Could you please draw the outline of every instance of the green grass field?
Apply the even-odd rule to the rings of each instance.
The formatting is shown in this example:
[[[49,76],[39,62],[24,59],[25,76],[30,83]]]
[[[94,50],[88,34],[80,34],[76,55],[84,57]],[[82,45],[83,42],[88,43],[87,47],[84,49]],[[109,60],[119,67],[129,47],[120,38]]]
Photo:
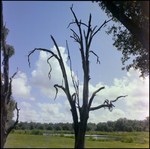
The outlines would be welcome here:
[[[74,146],[74,139],[65,137],[62,134],[62,138],[61,136],[50,136],[38,135],[24,134],[20,134],[12,133],[8,136],[6,144],[6,148],[73,148]],[[94,141],[86,139],[85,143],[85,147],[88,148],[149,148],[149,134],[148,132],[146,133],[141,132],[141,136],[140,133],[132,133],[132,135],[134,140],[135,141],[131,143],[127,143],[123,141]],[[125,135],[123,134],[121,135],[120,133],[119,136],[123,136],[124,139],[131,137],[131,133]],[[143,141],[144,140],[146,141]]]

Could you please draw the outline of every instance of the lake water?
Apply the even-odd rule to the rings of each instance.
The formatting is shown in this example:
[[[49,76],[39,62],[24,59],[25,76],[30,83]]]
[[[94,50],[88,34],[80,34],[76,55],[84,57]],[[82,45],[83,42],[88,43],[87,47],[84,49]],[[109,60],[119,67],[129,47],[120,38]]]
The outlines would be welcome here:
[[[107,135],[85,135],[86,138],[89,138],[91,136],[96,139],[111,139],[115,140],[115,138],[111,137],[110,137]],[[43,133],[43,135],[61,135],[59,134],[55,134],[47,133]],[[74,134],[64,134],[64,136],[74,136]]]

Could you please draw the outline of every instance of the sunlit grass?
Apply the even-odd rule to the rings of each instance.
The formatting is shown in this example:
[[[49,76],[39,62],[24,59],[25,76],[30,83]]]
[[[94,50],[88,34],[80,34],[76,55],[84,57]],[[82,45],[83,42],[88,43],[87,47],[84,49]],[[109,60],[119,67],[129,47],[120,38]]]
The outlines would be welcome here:
[[[73,148],[74,146],[74,139],[72,138],[68,138],[62,135],[60,136],[50,136],[38,135],[20,134],[14,134],[12,133],[8,136],[6,144],[6,148]],[[140,143],[138,139],[137,141],[139,142],[128,143],[119,141],[106,141],[108,140],[102,141],[103,140],[96,141],[96,140],[94,141],[86,139],[85,142],[86,149],[87,148],[149,148],[149,138],[145,138],[148,140],[146,142]],[[139,138],[139,133],[138,136],[136,135],[137,138],[142,140],[144,138]]]

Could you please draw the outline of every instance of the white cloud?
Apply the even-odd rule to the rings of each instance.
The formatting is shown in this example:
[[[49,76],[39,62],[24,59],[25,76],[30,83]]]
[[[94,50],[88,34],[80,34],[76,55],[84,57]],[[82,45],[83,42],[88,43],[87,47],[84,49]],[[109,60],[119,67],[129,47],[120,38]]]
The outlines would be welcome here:
[[[144,80],[140,78],[139,77],[139,72],[132,69],[127,73],[127,76],[129,77],[124,77],[121,79],[114,78],[114,84],[111,86],[103,85],[100,83],[95,86],[97,87],[92,87],[94,86],[90,85],[90,91],[93,92],[100,87],[105,86],[105,89],[101,90],[97,95],[93,101],[92,107],[97,106],[103,103],[106,98],[110,100],[114,100],[117,97],[121,95],[128,95],[128,96],[124,98],[120,98],[119,101],[117,101],[113,104],[116,105],[112,113],[113,113],[113,115],[108,113],[109,111],[105,113],[101,114],[101,121],[105,121],[107,116],[108,121],[109,119],[114,120],[117,118],[115,117],[120,118],[117,116],[123,117],[125,117],[129,119],[136,119],[140,120],[145,118],[145,117],[149,115],[149,78],[147,78]],[[94,112],[92,112],[92,119],[88,119],[94,121],[94,118],[96,122],[97,120],[97,118],[95,118],[99,115],[97,114],[94,115]],[[121,110],[121,111],[117,113],[115,112],[117,107],[119,107],[118,111]],[[117,104],[120,103],[120,105]],[[107,115],[109,114],[110,116]]]
[[[37,103],[37,105],[39,108],[39,120],[42,122],[48,122],[46,123],[52,122],[56,123],[57,122],[67,122],[72,120],[70,116],[70,113],[64,111],[64,107],[59,103],[53,104],[46,103],[40,104],[42,103]],[[63,112],[60,111],[63,110]]]
[[[32,96],[31,96],[30,92],[31,90],[31,86],[28,85],[28,81],[27,77],[25,73],[21,73],[20,70],[17,75],[17,78],[14,78],[12,82],[12,88],[13,96],[17,97],[18,98],[28,99],[30,100],[34,100],[36,99]]]
[[[29,103],[25,102],[21,102],[21,105],[25,107],[31,107],[33,106]]]
[[[51,74],[51,78],[49,81],[48,74],[50,70],[49,64],[47,63],[47,59],[52,55],[43,51],[40,51],[39,59],[36,63],[36,69],[32,71],[32,77],[31,81],[32,85],[36,86],[36,87],[40,88],[41,93],[53,99],[55,96],[56,90],[55,92],[54,84],[62,85],[63,84],[64,86],[64,83],[61,70],[58,62],[55,58],[51,58],[49,61],[51,65],[52,69]],[[71,77],[70,68],[67,64],[67,54],[63,53],[65,52],[65,48],[63,47],[59,47],[64,63],[66,70],[67,75],[68,77],[68,81],[70,85],[72,84]],[[57,97],[62,96],[66,95],[65,94],[60,88]],[[57,53],[55,46],[51,49],[54,53]],[[72,87],[70,88],[71,94],[74,91]]]
[[[29,108],[31,107],[27,107],[24,109],[21,108],[19,112],[19,123],[20,121],[25,122],[32,122],[30,121],[35,122],[39,122],[39,116],[36,110]],[[13,120],[16,120],[16,111],[15,109],[14,114]]]
[[[32,105],[26,102],[22,102],[21,105],[22,106],[23,106],[19,112],[19,121],[36,122],[45,123],[54,122],[52,123],[65,122],[72,122],[71,113],[72,112],[64,111],[63,112],[64,108],[60,103],[53,104],[47,103],[34,103],[36,104],[34,106],[31,106]],[[13,119],[16,120],[16,111],[14,111],[14,115],[15,115]],[[34,110],[33,108],[34,107]],[[36,110],[37,109],[39,110]]]
[[[110,120],[114,121],[120,118],[124,118],[126,116],[124,111],[123,111],[119,109],[113,109],[113,111],[111,112],[107,109],[101,108],[103,109],[100,109],[96,111],[90,112],[89,114],[89,118],[88,122],[96,123],[103,122],[112,121]]]

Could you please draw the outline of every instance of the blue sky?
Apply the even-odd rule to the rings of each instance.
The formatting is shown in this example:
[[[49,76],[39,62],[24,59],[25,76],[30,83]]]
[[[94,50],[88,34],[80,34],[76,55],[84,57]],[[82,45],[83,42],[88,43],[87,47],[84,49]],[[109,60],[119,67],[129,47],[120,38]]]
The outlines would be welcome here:
[[[31,121],[45,123],[54,122],[52,123],[61,122],[72,122],[69,104],[63,92],[59,90],[58,98],[54,101],[55,93],[54,84],[61,84],[62,80],[60,68],[57,62],[54,58],[50,60],[52,67],[51,81],[48,78],[49,67],[46,61],[50,54],[43,52],[37,51],[30,56],[31,68],[29,68],[27,54],[35,48],[45,48],[57,52],[50,37],[51,34],[55,39],[60,49],[65,65],[69,80],[71,93],[74,92],[70,76],[69,62],[67,61],[66,40],[68,41],[72,63],[74,75],[79,77],[80,85],[80,97],[82,101],[83,74],[82,72],[81,57],[79,51],[79,45],[69,36],[73,34],[68,27],[69,23],[73,21],[74,19],[73,15],[70,10],[71,5],[74,4],[73,9],[78,19],[87,24],[90,12],[92,15],[92,27],[99,26],[105,21],[109,19],[106,15],[100,8],[97,3],[93,3],[89,1],[42,1],[24,1],[20,2],[14,1],[3,1],[3,8],[4,22],[6,22],[6,26],[10,31],[7,39],[7,43],[14,46],[15,50],[15,55],[10,58],[10,77],[19,67],[19,73],[13,78],[13,95],[20,109],[20,121]],[[118,118],[125,117],[129,119],[137,119],[142,120],[149,115],[149,78],[143,79],[139,78],[140,73],[131,69],[129,72],[121,71],[122,65],[121,61],[122,53],[112,46],[113,41],[112,36],[105,33],[109,25],[110,27],[114,22],[109,22],[105,28],[103,27],[94,37],[90,48],[99,56],[101,64],[96,64],[96,57],[91,54],[90,57],[90,76],[91,78],[89,86],[89,97],[97,89],[102,86],[106,88],[98,93],[93,102],[92,107],[103,103],[106,98],[112,100],[121,95],[129,95],[125,98],[119,99],[115,104],[114,111],[110,112],[106,109],[100,109],[90,113],[90,117],[88,122],[98,123],[99,122],[105,122],[109,120],[117,120]],[[77,25],[73,24],[69,27],[77,31]]]

